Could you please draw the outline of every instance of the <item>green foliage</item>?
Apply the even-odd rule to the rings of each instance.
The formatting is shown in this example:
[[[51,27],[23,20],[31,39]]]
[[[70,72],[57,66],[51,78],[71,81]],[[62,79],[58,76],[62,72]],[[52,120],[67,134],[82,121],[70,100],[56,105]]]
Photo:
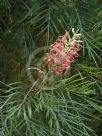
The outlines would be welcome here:
[[[38,90],[33,87],[35,86],[28,87],[28,90],[26,84],[18,83],[8,84],[8,85],[3,83],[5,88],[4,90],[1,90],[2,95],[1,100],[1,114],[3,123],[2,124],[2,128],[3,128],[1,132],[3,136],[7,134],[8,135],[26,135],[36,136],[45,135],[43,136],[50,135],[60,135],[58,136],[67,135],[72,136],[76,135],[77,136],[81,135],[86,136],[90,136],[95,135],[95,133],[88,125],[91,121],[91,123],[99,121],[99,117],[95,115],[95,111],[102,113],[102,106],[97,105],[101,102],[94,101],[94,97],[95,93],[93,89],[92,90],[92,85],[96,83],[95,82],[85,81],[83,82],[84,78],[82,79],[79,74],[69,77],[68,78],[52,82],[54,83],[50,85],[46,84],[41,87]],[[90,95],[92,96],[93,94],[93,101],[90,97]]]
[[[0,135],[3,136],[70,136],[101,136],[102,132],[101,128],[102,108],[102,67],[101,69],[102,61],[102,27],[102,7],[101,0],[32,0],[0,0],[0,66],[0,109]],[[50,80],[50,77],[45,78],[43,83],[37,82],[36,87],[34,82],[33,86],[29,81],[26,72],[26,64],[30,55],[37,48],[44,46],[49,46],[58,36],[63,34],[65,30],[69,31],[71,33],[72,28],[75,28],[75,30],[82,34],[83,44],[83,48],[77,61],[72,64],[70,71],[63,76],[59,78],[55,77]],[[37,55],[36,57],[39,62],[43,55],[43,53]]]

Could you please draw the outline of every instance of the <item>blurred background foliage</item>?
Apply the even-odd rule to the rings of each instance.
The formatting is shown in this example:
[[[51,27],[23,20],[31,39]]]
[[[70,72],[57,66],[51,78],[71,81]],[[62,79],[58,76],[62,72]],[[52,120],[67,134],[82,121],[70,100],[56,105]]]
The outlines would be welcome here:
[[[102,121],[101,123],[102,113],[102,68],[102,0],[0,0],[0,85],[1,89],[0,94],[0,124],[0,132],[2,136],[22,136],[20,135],[29,136],[90,136],[95,135],[102,136]],[[56,40],[59,35],[63,35],[66,29],[71,34],[72,27],[76,29],[75,30],[82,34],[83,44],[83,48],[80,54],[79,59],[72,64],[72,67],[70,72],[70,76],[65,79],[58,80],[55,76],[54,82],[51,83],[51,85],[46,81],[43,86],[39,89],[34,89],[31,85],[27,79],[26,70],[26,64],[28,60],[30,54],[36,49],[44,46],[48,46]],[[38,54],[38,61],[43,54]]]

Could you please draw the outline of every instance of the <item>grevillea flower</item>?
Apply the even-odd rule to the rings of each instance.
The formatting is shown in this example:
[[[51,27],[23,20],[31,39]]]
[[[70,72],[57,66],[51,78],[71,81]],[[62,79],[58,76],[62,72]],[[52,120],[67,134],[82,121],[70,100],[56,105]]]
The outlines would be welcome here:
[[[59,36],[55,43],[49,46],[51,47],[49,47],[50,51],[46,54],[46,61],[48,64],[50,69],[54,71],[56,75],[61,75],[63,72],[65,70],[69,68],[70,68],[71,63],[75,60],[75,58],[79,56],[78,51],[80,51],[81,47],[82,47],[81,45],[82,41],[80,39],[79,41],[80,34],[74,33],[73,37],[71,39],[69,34],[66,30],[65,33],[63,36]]]

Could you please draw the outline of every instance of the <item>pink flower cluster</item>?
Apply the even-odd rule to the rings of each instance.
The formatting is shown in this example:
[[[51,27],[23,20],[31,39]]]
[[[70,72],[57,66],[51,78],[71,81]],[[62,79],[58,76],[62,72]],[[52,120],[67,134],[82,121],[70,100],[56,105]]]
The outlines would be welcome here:
[[[63,36],[59,36],[55,43],[51,45],[50,44],[50,49],[49,53],[46,54],[46,60],[48,64],[50,69],[54,71],[56,75],[61,75],[63,72],[65,70],[69,68],[70,68],[71,63],[73,62],[75,58],[79,56],[78,54],[78,50],[79,52],[81,48],[81,42],[83,41],[79,40],[79,38],[80,34],[78,34],[74,33],[73,37],[71,39],[69,33],[68,34],[67,30]]]

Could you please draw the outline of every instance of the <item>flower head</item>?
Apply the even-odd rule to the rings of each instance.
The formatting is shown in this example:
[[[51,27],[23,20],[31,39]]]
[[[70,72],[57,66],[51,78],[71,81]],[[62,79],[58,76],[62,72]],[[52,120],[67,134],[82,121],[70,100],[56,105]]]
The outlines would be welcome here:
[[[80,40],[76,40],[79,38],[80,34],[76,34],[76,32],[71,39],[70,36],[68,32],[66,30],[65,33],[63,36],[59,36],[55,43],[51,45],[50,45],[49,49],[50,49],[49,53],[46,54],[46,60],[48,64],[50,69],[54,71],[56,75],[61,75],[63,72],[65,70],[69,68],[70,68],[71,63],[73,62],[75,58],[79,56],[78,51],[80,51],[81,47],[82,47],[81,44],[82,41]]]

